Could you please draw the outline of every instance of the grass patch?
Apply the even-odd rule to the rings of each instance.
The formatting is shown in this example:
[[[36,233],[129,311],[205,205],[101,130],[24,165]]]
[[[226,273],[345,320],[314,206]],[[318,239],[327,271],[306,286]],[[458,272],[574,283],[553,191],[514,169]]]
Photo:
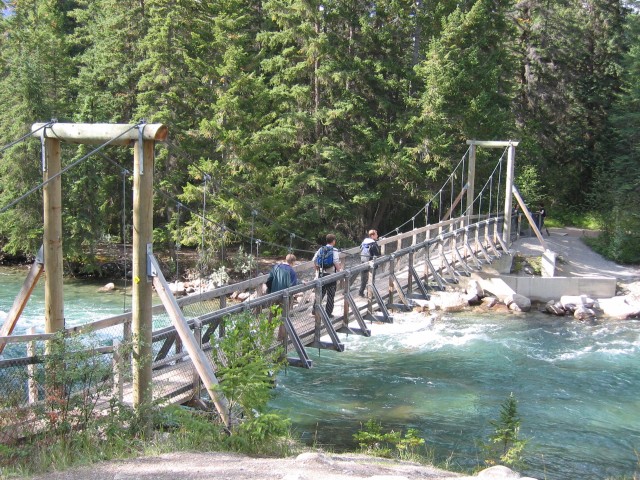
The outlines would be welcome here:
[[[14,446],[1,446],[1,478],[17,478],[89,465],[103,461],[120,460],[179,451],[198,451],[202,452],[223,451],[263,456],[284,457],[304,451],[302,444],[294,440],[288,427],[288,420],[273,414],[266,414],[261,426],[260,442],[256,442],[255,425],[241,429],[229,436],[217,418],[217,414],[176,406],[168,406],[154,411],[154,429],[150,437],[144,438],[127,423],[97,423],[84,430],[65,437],[37,436],[28,443]]]
[[[512,264],[511,273],[520,274],[526,274],[538,276],[541,276],[542,268],[542,256],[530,257],[526,257],[518,254],[514,256]]]

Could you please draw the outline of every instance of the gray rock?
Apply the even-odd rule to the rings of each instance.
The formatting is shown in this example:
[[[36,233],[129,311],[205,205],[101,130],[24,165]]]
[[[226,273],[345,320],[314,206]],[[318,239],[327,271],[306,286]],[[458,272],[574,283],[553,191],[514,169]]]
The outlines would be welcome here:
[[[585,295],[581,295],[577,296],[573,295],[565,295],[561,297],[560,301],[565,308],[567,304],[573,304],[577,306],[581,305],[589,308],[593,308],[595,300]]]
[[[505,299],[505,303],[509,308],[510,310],[515,311],[527,312],[531,310],[531,303],[530,299],[520,294],[515,293],[510,295]]]
[[[98,289],[98,292],[102,293],[114,291],[116,288],[114,283],[108,283],[102,287]]]
[[[597,306],[606,316],[619,319],[640,318],[640,303],[635,296],[625,295],[610,298],[608,299],[599,299],[597,302]]]
[[[557,302],[553,300],[550,300],[545,306],[545,312],[550,313],[557,316],[564,316],[566,312],[564,308],[560,302]]]
[[[596,317],[596,315],[595,311],[582,305],[576,308],[573,314],[574,318],[575,318],[581,321],[586,320],[588,320]]]

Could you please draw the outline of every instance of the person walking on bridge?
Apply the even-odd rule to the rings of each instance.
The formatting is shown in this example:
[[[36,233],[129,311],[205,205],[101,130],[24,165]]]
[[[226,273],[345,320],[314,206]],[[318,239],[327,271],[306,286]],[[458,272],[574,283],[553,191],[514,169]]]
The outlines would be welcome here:
[[[381,255],[380,247],[377,243],[378,237],[378,232],[372,228],[368,233],[368,237],[364,239],[360,247],[361,253],[361,262],[368,262]],[[361,271],[359,295],[361,297],[365,297],[365,290],[367,286],[369,274],[369,269]]]
[[[285,262],[277,264],[271,269],[269,276],[266,282],[267,293],[274,293],[299,284],[300,283],[293,267],[295,265],[296,259],[295,255],[291,253],[285,256]],[[281,342],[285,337],[285,328],[283,323],[279,324],[277,338]],[[277,311],[278,307],[282,308],[282,303],[277,301],[274,305]]]
[[[270,272],[269,276],[266,283],[267,287],[267,293],[277,292],[298,284],[298,279],[295,270],[292,268],[296,261],[296,258],[294,254],[290,253],[285,257],[285,263],[280,263],[274,266]]]
[[[335,247],[337,237],[333,234],[326,234],[326,245],[320,248],[315,254],[313,260],[317,277],[320,278],[326,275],[341,271],[343,267],[340,261],[339,251]],[[337,285],[336,282],[322,285],[322,299],[327,295],[326,312],[329,318],[333,318],[334,299]]]

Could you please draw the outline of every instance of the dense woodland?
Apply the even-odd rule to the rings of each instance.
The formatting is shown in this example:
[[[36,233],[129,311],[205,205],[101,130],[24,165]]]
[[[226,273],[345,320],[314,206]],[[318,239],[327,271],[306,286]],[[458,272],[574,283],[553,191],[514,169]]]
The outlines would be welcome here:
[[[545,202],[550,217],[577,218],[591,212],[604,223],[604,246],[615,260],[640,261],[640,200],[640,2],[608,0],[340,0],[14,0],[5,2],[0,41],[0,210],[42,181],[41,146],[37,137],[3,148],[29,131],[33,123],[56,119],[61,122],[164,123],[169,127],[169,143],[157,146],[155,181],[155,248],[199,247],[210,253],[233,247],[253,252],[255,239],[262,239],[261,252],[284,253],[279,244],[308,252],[328,230],[337,232],[341,246],[354,245],[368,228],[394,229],[426,204],[466,151],[466,139],[517,140],[516,180],[529,203]],[[100,242],[130,240],[132,150],[108,146],[67,172],[63,178],[65,250],[67,257],[90,265]],[[39,191],[0,214],[0,244],[6,253],[35,253],[42,240],[42,197]],[[63,161],[65,166],[83,157],[92,147],[64,144]],[[495,151],[479,151],[479,173],[495,166]]]

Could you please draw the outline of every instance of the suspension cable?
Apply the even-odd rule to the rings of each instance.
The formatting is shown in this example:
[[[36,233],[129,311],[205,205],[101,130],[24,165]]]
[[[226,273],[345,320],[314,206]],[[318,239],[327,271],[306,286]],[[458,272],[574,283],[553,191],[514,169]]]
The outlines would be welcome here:
[[[499,168],[502,169],[503,165],[504,153],[497,163],[489,177],[485,183],[483,187],[473,200],[472,205],[476,205],[475,204],[477,200],[479,204],[479,214],[483,210],[481,209],[482,205],[482,196],[487,188],[487,186],[491,186],[490,191],[492,190],[492,182],[495,175]],[[487,215],[491,216],[491,210],[490,208]],[[465,209],[465,214],[468,213],[469,208]]]
[[[228,232],[240,238],[247,240],[251,240],[250,236],[229,228],[229,227],[209,218],[208,217],[197,212],[193,209],[183,204],[184,209],[193,215],[200,218],[203,222],[211,224],[217,227],[223,232]],[[263,240],[260,240],[261,244],[270,246],[287,251],[288,247],[284,245],[274,243]],[[154,191],[167,199],[174,202],[179,201],[171,195],[156,188]],[[296,248],[294,251],[314,254],[315,250],[313,251]]]
[[[500,215],[498,210],[500,201],[501,180],[503,165],[503,161],[504,157],[508,150],[508,146],[503,152],[503,153],[500,158],[498,164],[499,162],[500,167],[498,175],[498,195],[496,206],[496,218]]]
[[[15,145],[19,143],[27,138],[32,137],[36,133],[52,125],[57,122],[57,119],[53,119],[39,127],[35,130],[26,134],[19,138],[0,148],[0,154]]]
[[[177,207],[176,234],[174,243],[175,257],[176,281],[179,281],[180,277],[179,264],[179,254],[181,250],[181,242],[179,241],[180,231],[180,223],[181,211],[182,203],[178,202]]]
[[[120,134],[97,147],[96,148],[61,170],[49,178],[45,181],[34,187],[16,199],[0,209],[0,214],[4,213],[11,208],[23,200],[31,194],[47,185],[48,184],[58,177],[62,175],[88,158],[95,153],[101,150],[119,138],[123,136],[133,129],[137,128],[138,125],[136,124]]]
[[[264,214],[258,209],[251,205],[245,203],[237,197],[237,195],[231,193],[223,187],[221,183],[213,181],[215,182],[215,187],[229,195],[232,196],[244,207],[251,210],[252,214],[255,210],[255,216],[261,217],[269,223],[273,225],[280,230],[284,231],[289,234],[294,233],[296,238],[315,246],[317,243],[297,233],[291,231],[274,220]],[[192,156],[186,153],[183,148],[171,142],[165,142],[171,146],[184,156],[192,161],[190,165],[197,170],[203,175],[210,175],[198,166],[197,162],[193,160]]]
[[[127,275],[127,260],[126,237],[127,230],[126,225],[126,178],[129,172],[128,170],[122,168],[122,213],[121,217],[122,229],[122,244],[123,248],[124,270],[124,290],[125,294],[123,296],[123,311],[126,311],[126,307]]]
[[[427,206],[430,203],[437,197],[441,200],[438,206],[438,210],[439,220],[441,219],[442,202],[442,191],[448,182],[453,182],[453,177],[458,168],[462,165],[464,170],[465,159],[469,152],[471,147],[469,146],[464,154],[452,172],[443,183],[441,189],[435,194],[431,198],[419,211],[408,220],[399,226],[391,230],[387,233],[379,237],[384,238],[397,230],[402,228],[406,225],[414,220]],[[452,188],[452,196],[453,194],[453,186]],[[454,202],[451,200],[451,204]],[[464,173],[462,176],[464,177]]]

